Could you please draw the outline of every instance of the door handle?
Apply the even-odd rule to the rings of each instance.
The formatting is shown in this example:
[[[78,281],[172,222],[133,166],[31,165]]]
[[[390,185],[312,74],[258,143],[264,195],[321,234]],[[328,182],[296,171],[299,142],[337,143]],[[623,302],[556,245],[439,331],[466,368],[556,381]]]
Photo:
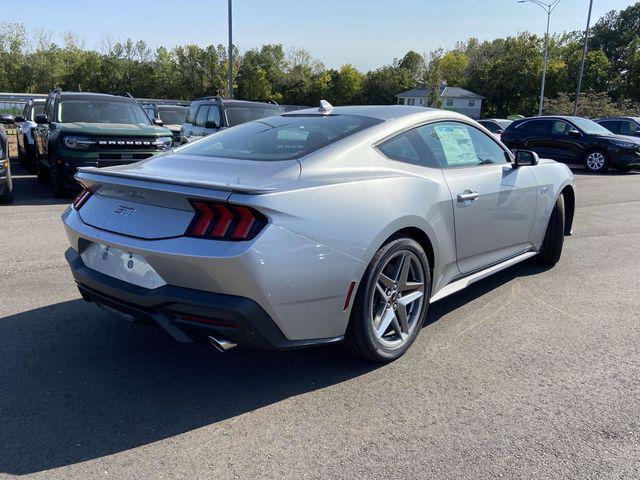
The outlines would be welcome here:
[[[468,190],[465,190],[465,191],[457,195],[457,201],[460,202],[474,201],[475,200],[479,197],[479,193],[477,192],[472,191]]]

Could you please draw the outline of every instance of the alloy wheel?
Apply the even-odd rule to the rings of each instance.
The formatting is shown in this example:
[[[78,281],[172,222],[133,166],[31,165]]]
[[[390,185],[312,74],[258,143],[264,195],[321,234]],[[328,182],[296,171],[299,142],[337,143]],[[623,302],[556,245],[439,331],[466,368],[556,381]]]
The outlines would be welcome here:
[[[377,277],[375,287],[372,291],[370,302],[370,319],[376,339],[384,346],[388,348],[397,348],[403,345],[418,325],[425,299],[425,273],[421,262],[415,254],[407,250],[401,250],[388,258]]]
[[[588,156],[586,161],[587,165],[590,170],[597,171],[601,170],[605,166],[606,160],[603,154],[599,152],[591,152]]]

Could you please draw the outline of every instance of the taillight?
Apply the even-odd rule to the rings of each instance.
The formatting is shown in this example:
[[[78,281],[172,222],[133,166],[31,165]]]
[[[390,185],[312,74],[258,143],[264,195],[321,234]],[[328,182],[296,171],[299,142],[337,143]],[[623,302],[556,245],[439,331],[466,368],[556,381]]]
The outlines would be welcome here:
[[[74,209],[79,210],[87,201],[90,198],[93,193],[91,190],[85,188],[85,189],[82,190],[78,196],[74,199],[72,204]]]
[[[196,213],[185,234],[192,237],[239,241],[253,239],[263,228],[267,222],[266,217],[250,207],[231,205],[225,203],[190,200]]]

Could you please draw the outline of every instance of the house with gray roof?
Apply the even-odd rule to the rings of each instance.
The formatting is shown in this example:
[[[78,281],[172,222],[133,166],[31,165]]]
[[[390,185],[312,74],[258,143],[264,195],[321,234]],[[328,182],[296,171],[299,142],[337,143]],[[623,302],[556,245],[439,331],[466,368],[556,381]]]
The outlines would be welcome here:
[[[480,118],[481,114],[482,102],[484,98],[480,95],[459,87],[450,87],[443,85],[440,90],[441,104],[441,108],[461,113],[475,119]],[[419,87],[396,95],[397,99],[397,104],[402,105],[428,106],[427,103],[428,89],[423,87]]]

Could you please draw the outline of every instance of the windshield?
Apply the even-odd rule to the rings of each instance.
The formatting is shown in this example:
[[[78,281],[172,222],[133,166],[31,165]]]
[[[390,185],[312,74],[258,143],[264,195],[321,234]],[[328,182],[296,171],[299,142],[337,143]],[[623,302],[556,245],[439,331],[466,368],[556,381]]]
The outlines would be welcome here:
[[[140,124],[149,125],[151,122],[140,105],[132,101],[92,100],[63,100],[59,107],[58,116],[59,120],[64,123],[72,123],[76,122],[95,123]]]
[[[576,126],[586,134],[599,135],[612,135],[612,132],[607,129],[601,125],[591,120],[583,118],[577,117],[572,117],[571,120]]]
[[[188,112],[188,107],[174,107],[166,108],[158,108],[158,113],[164,125],[178,125],[184,123]]]
[[[264,118],[282,113],[282,110],[275,106],[226,106],[225,109],[228,126],[235,126],[244,123]]]
[[[38,105],[34,105],[32,109],[31,116],[30,120],[34,120],[36,115],[45,113],[44,112],[44,104],[36,104]]]
[[[210,136],[194,144],[183,147],[179,150],[180,154],[214,157],[269,161],[293,159],[301,157],[376,124],[381,123],[381,120],[363,116],[343,115],[293,115],[291,116],[279,116],[243,124]]]

